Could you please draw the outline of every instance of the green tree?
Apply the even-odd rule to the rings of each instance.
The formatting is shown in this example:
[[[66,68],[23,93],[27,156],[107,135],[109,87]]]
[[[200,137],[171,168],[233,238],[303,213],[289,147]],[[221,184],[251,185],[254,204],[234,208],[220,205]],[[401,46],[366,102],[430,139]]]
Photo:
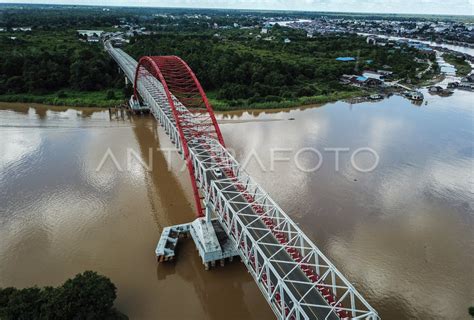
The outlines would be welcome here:
[[[36,287],[23,289],[10,288],[0,289],[0,319],[5,320],[50,320],[74,319],[81,320],[100,320],[104,319],[108,320],[127,319],[127,317],[113,309],[113,304],[116,297],[116,287],[109,279],[94,272],[87,271],[82,274],[78,274],[72,279],[67,280],[62,286],[56,288],[46,287],[41,289]]]
[[[104,319],[109,315],[116,297],[116,287],[109,279],[91,271],[87,271],[82,274],[78,274],[72,279],[67,280],[52,296],[48,305],[50,319],[86,319],[95,320]]]

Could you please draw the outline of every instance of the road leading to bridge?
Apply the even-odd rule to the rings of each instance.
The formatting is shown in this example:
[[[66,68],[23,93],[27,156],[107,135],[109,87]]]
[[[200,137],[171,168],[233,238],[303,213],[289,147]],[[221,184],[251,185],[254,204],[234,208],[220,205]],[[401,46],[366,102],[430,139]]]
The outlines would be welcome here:
[[[376,312],[316,246],[283,211],[260,185],[254,181],[226,149],[211,107],[195,76],[185,62],[176,57],[143,57],[139,63],[122,50],[114,47],[107,40],[104,47],[135,86],[136,93],[150,108],[151,112],[164,128],[187,164],[199,209],[203,197],[204,206],[216,216],[229,237],[235,244],[244,263],[271,307],[279,319],[379,319]],[[198,209],[198,215],[203,213]]]

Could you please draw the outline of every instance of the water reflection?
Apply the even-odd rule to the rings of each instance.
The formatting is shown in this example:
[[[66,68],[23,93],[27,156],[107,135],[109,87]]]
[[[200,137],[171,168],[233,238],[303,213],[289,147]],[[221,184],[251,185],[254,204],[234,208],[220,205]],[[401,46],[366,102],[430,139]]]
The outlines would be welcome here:
[[[8,106],[0,111],[0,130],[2,137],[0,159],[4,165],[0,169],[1,184],[0,201],[0,286],[56,285],[76,273],[91,269],[107,275],[117,284],[119,291],[117,307],[134,319],[177,318],[186,319],[273,319],[272,313],[252,280],[240,263],[236,262],[213,272],[205,272],[191,242],[183,243],[180,254],[180,264],[157,267],[153,254],[161,228],[170,224],[186,222],[193,218],[192,197],[187,174],[177,170],[169,171],[166,156],[155,149],[163,145],[170,147],[168,139],[151,118],[137,118],[126,121],[109,120],[108,113],[98,109],[84,118],[82,109],[19,108],[18,113],[15,106]],[[149,148],[154,149],[152,162],[154,170],[149,172],[135,161],[127,168],[127,148],[135,150],[148,162]],[[112,161],[106,161],[99,173],[95,170],[108,149],[112,150],[119,164],[125,170],[117,170]],[[172,169],[183,164],[174,154]],[[188,305],[182,309],[183,300]]]
[[[359,173],[350,163],[348,153],[341,155],[341,166],[339,172],[334,171],[334,155],[323,153],[325,162],[317,172],[309,174],[299,173],[293,162],[277,164],[275,172],[263,171],[256,162],[250,162],[248,169],[279,203],[335,262],[380,312],[384,319],[422,318],[427,319],[462,319],[467,317],[467,309],[472,302],[472,290],[469,286],[473,275],[473,212],[474,204],[472,146],[474,135],[472,104],[472,93],[457,91],[453,96],[444,98],[427,96],[428,104],[414,107],[409,101],[397,96],[375,103],[361,103],[350,108],[344,103],[337,103],[321,108],[290,112],[283,117],[280,112],[271,117],[266,114],[257,116],[258,120],[294,117],[296,121],[256,122],[244,114],[240,124],[238,117],[230,124],[223,123],[222,129],[228,144],[236,149],[237,158],[244,160],[252,146],[258,148],[263,164],[269,166],[271,148],[288,147],[294,149],[310,147],[320,150],[329,147],[343,147],[353,150],[367,145],[380,155],[380,164],[373,173]]]
[[[472,111],[472,93],[458,91],[445,98],[425,94],[427,105],[416,106],[398,95],[376,103],[349,104],[342,102],[302,109],[223,113],[218,116],[227,145],[234,149],[237,158],[242,161],[255,152],[267,170],[254,159],[248,162],[248,170],[356,286],[385,319],[465,319],[472,300],[473,233],[474,217],[473,163],[474,119]],[[156,149],[172,147],[171,142],[152,118],[138,117],[127,120],[110,120],[107,111],[8,106],[0,110],[0,205],[0,286],[54,285],[84,269],[92,269],[110,276],[120,289],[116,306],[134,319],[176,318],[185,319],[272,319],[273,315],[250,277],[239,262],[205,273],[191,241],[183,243],[177,264],[156,266],[152,253],[162,227],[192,220],[192,193],[186,171],[179,171],[183,164],[175,152],[170,158]],[[371,173],[360,173],[350,163],[351,152],[362,147],[372,147],[380,156],[379,166]],[[299,149],[308,147],[320,150],[325,161],[317,172],[307,173],[298,169],[294,156]],[[153,171],[149,172],[136,161],[129,169],[120,171],[108,160],[99,172],[95,170],[108,149],[112,150],[121,166],[127,168],[127,147],[136,151],[146,163],[151,162]],[[279,155],[291,160],[276,162],[271,171],[271,153],[273,148],[290,149],[288,153]],[[335,170],[335,154],[324,148],[348,148],[340,155],[339,170]],[[299,162],[309,166],[316,161],[314,154],[306,153],[300,156]],[[370,158],[358,157],[361,166],[368,165]]]

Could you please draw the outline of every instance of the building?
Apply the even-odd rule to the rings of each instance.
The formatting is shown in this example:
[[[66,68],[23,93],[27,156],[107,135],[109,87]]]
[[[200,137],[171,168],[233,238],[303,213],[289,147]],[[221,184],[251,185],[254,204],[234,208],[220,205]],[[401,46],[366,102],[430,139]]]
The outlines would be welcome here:
[[[101,39],[97,36],[92,36],[87,38],[87,42],[94,43],[98,43],[100,40]]]
[[[443,96],[447,96],[452,94],[454,92],[451,90],[444,89],[440,86],[432,86],[428,89],[430,94],[437,94]]]
[[[291,40],[289,38],[285,38],[283,42],[286,44],[291,43]]]
[[[377,41],[375,37],[369,36],[366,39],[367,44],[369,44],[376,45],[377,43]]]
[[[340,83],[343,84],[351,84],[352,81],[351,81],[353,77],[356,77],[352,75],[343,74],[341,78],[340,79]]]
[[[363,76],[368,78],[372,78],[380,80],[383,78],[383,75],[377,72],[373,71],[366,70],[368,71],[363,71]]]
[[[345,84],[351,84],[358,87],[367,87],[371,88],[380,87],[384,85],[383,81],[379,79],[369,77],[357,75],[343,75],[340,80],[340,83]]]
[[[352,80],[356,83],[360,85],[363,85],[368,79],[367,77],[361,76],[356,76],[356,78]]]
[[[463,82],[474,83],[474,74],[470,74],[472,75],[469,75],[463,78],[462,79],[461,81]]]
[[[424,98],[423,94],[417,91],[410,91],[405,94],[409,99],[416,101],[422,101]]]
[[[463,89],[474,90],[474,83],[466,82],[461,82],[458,87],[458,88]]]
[[[78,34],[82,36],[91,37],[95,36],[100,37],[104,31],[102,30],[77,30]]]
[[[30,27],[15,27],[11,29],[13,30],[11,31],[20,31],[24,32],[28,31],[32,31],[32,28]]]
[[[118,36],[111,39],[112,44],[116,47],[121,47],[130,42],[128,41],[130,40],[124,38],[120,36]]]
[[[335,61],[348,62],[354,61],[357,59],[353,57],[339,57],[335,59],[337,60]]]
[[[433,86],[429,87],[429,92],[432,93],[438,93],[443,91],[443,88],[439,86]]]
[[[367,87],[373,88],[382,86],[385,83],[382,80],[373,78],[367,78],[362,84]]]

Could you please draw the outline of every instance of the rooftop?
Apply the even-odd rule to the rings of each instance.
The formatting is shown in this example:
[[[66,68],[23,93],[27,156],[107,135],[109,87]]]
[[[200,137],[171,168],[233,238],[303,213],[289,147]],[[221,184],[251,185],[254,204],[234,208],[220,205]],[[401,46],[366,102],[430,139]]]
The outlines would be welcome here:
[[[335,61],[343,61],[345,62],[349,61],[353,61],[357,60],[353,57],[339,57],[335,59],[337,60]]]

